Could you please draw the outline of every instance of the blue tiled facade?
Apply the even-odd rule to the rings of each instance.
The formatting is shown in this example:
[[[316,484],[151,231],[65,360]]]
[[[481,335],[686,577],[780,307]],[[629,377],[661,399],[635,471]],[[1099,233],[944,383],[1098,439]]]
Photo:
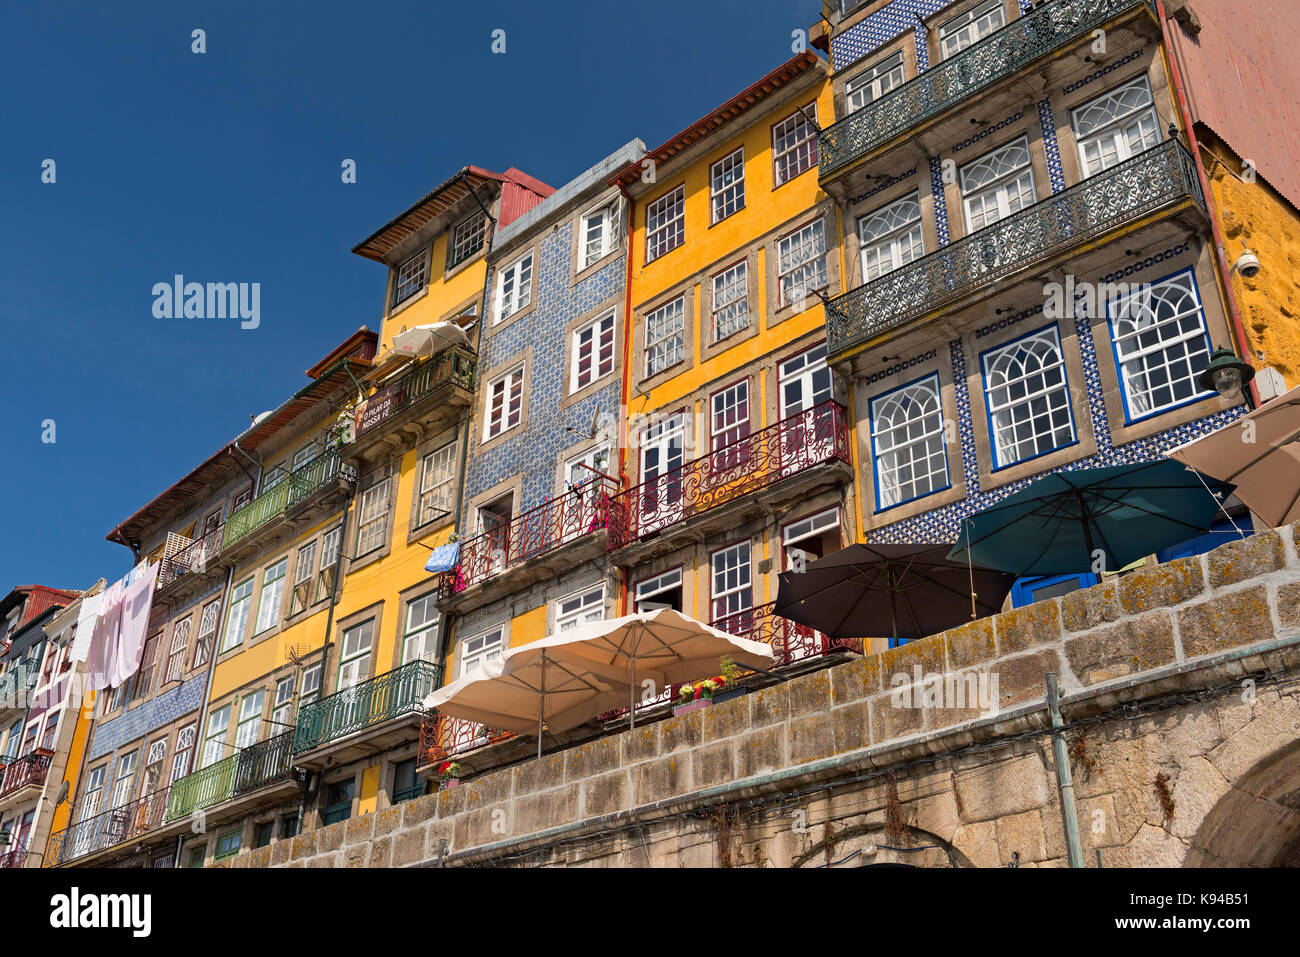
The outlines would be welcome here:
[[[625,288],[626,266],[625,253],[611,258],[608,263],[576,284],[572,282],[571,250],[575,223],[571,220],[555,228],[546,220],[532,234],[542,233],[532,311],[494,334],[489,326],[484,328],[479,369],[494,369],[532,348],[532,364],[526,371],[530,391],[525,427],[484,452],[472,446],[466,477],[466,501],[518,474],[522,477],[521,500],[515,504],[516,514],[534,507],[555,495],[556,465],[564,451],[588,436],[596,410],[617,420],[620,397],[620,359],[617,349],[615,373],[607,378],[607,384],[567,408],[561,408],[567,387],[565,328],[570,321],[602,306],[613,306],[621,302]],[[465,527],[474,527],[468,516]]]
[[[145,736],[154,729],[198,710],[202,702],[207,678],[204,672],[141,704],[110,720],[97,723],[87,751],[87,761],[92,761],[111,753],[124,744]]]
[[[927,17],[949,4],[952,0],[897,0],[883,8],[867,16],[834,38],[831,45],[833,62],[837,70],[868,54],[883,44],[893,40],[908,30],[913,33],[919,70],[924,71],[929,68],[925,31],[918,19]]]
[[[963,476],[966,484],[966,496],[960,500],[866,533],[867,541],[877,543],[957,542],[961,519],[993,505],[1041,477],[1033,476],[986,491],[981,489],[967,372],[968,355],[960,338],[948,342],[956,401]],[[1168,450],[1221,427],[1246,413],[1244,404],[1117,447],[1112,442],[1091,322],[1079,309],[1073,321],[1084,374],[1087,403],[1097,444],[1097,454],[1070,463],[1059,471],[1139,463],[1161,459]],[[1181,244],[1151,256],[1103,279],[1106,283],[1151,270],[1146,279],[1157,278],[1170,268],[1162,264],[1188,251],[1188,244]],[[1044,308],[1040,305],[975,330],[976,338],[1042,314]],[[905,361],[874,377],[872,381],[889,379],[922,359]],[[888,389],[888,383],[877,385],[871,394]]]

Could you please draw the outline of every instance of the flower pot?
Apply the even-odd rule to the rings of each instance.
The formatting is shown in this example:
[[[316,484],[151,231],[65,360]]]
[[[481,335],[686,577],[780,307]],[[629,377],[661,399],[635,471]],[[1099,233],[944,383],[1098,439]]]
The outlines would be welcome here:
[[[710,706],[715,702],[711,699],[706,697],[702,697],[684,704],[674,706],[674,716],[700,710]]]
[[[720,692],[716,692],[713,698],[713,703],[721,703],[746,694],[748,689],[741,687],[735,687]]]
[[[440,790],[445,790],[457,786],[459,782],[459,778],[449,778],[443,780],[441,783]]]

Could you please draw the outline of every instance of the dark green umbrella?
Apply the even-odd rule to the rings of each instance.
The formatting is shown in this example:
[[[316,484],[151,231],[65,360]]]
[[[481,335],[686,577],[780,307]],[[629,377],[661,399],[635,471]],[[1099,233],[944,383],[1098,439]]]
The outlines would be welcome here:
[[[1205,533],[1235,486],[1203,476],[1180,463],[1164,460],[1149,463],[1055,472],[1010,495],[1006,499],[963,520],[957,544],[949,554],[952,560],[1024,575],[1059,575],[1116,570],[1157,551]]]

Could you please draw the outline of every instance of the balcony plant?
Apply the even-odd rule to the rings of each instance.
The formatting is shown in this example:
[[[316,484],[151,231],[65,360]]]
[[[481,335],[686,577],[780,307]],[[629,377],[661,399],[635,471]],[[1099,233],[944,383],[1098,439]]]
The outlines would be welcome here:
[[[440,783],[440,790],[444,790],[458,785],[461,769],[458,763],[451,761],[444,761],[438,767],[437,772]]]

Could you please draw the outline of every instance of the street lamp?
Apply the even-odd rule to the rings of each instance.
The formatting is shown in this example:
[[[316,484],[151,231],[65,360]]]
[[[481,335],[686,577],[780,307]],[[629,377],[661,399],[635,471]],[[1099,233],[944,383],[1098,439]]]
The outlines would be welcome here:
[[[1214,390],[1224,399],[1231,400],[1242,394],[1245,385],[1253,379],[1255,371],[1251,365],[1239,359],[1233,351],[1224,347],[1219,347],[1214,350],[1208,367],[1201,375],[1198,381],[1202,389],[1207,391]]]

